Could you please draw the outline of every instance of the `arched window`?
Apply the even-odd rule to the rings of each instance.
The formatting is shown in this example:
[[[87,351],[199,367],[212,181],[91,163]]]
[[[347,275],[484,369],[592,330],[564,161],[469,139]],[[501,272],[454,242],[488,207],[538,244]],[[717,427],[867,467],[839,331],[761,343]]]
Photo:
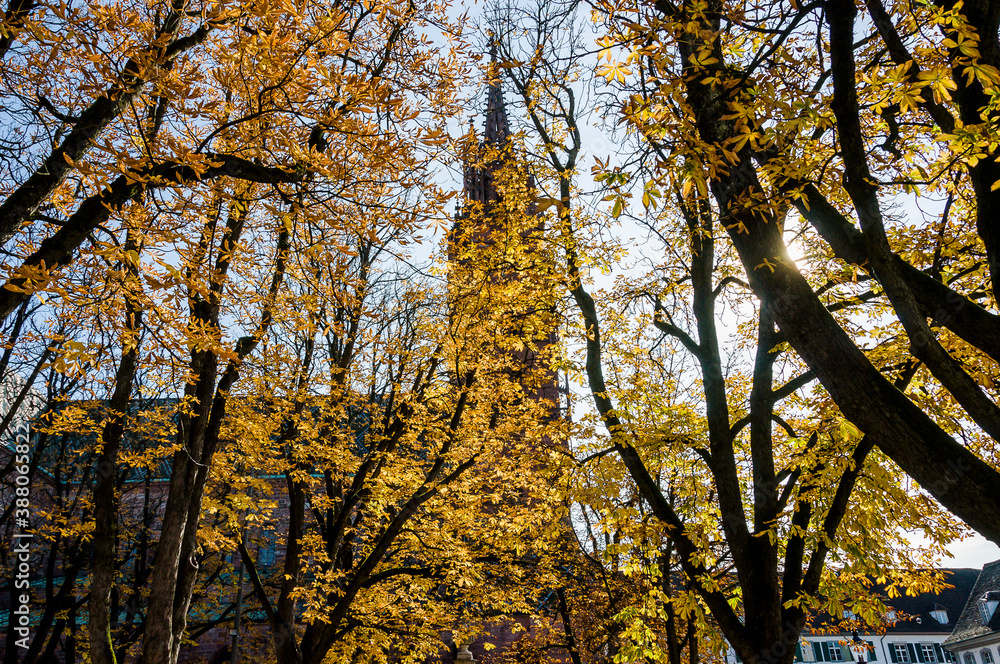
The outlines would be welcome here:
[[[987,649],[980,650],[980,656],[983,664],[994,664],[994,659],[991,650]]]

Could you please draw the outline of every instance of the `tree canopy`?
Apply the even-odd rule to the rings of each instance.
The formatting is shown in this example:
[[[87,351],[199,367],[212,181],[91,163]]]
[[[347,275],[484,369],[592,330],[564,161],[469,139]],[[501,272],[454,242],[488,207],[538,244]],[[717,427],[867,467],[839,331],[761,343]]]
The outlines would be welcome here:
[[[977,34],[997,36],[983,8],[867,4],[872,20],[853,23],[854,4],[596,2],[598,103],[624,132],[624,146],[609,160],[599,157],[592,172],[612,216],[646,232],[646,246],[629,246],[583,196],[587,114],[577,80],[588,68],[589,47],[572,37],[572,4],[525,4],[495,13],[503,29],[505,66],[527,112],[526,133],[550,172],[541,182],[558,213],[565,274],[579,324],[580,359],[575,366],[590,392],[600,434],[583,465],[617,454],[630,474],[633,519],[653,518],[679,563],[722,632],[745,661],[790,661],[801,627],[821,608],[836,616],[846,600],[870,623],[880,622],[878,601],[868,604],[865,578],[908,569],[892,539],[908,529],[935,533],[942,548],[962,527],[941,506],[996,540],[994,444],[996,304],[990,271],[988,188],[974,185],[995,146],[988,139],[972,151],[969,133],[959,145],[951,129],[975,119],[976,132],[988,132],[991,106],[984,101],[997,75]],[[596,288],[591,269],[620,274],[613,287]],[[601,500],[620,495],[603,469]],[[939,125],[942,109],[955,118],[946,130]],[[660,595],[661,606],[681,606],[675,598]]]
[[[649,190],[676,188],[711,202],[760,304],[848,419],[928,492],[978,531],[996,541],[1000,536],[992,449],[995,442],[996,245],[990,208],[995,192],[992,102],[997,78],[996,9],[989,3],[866,4],[860,19],[853,3],[815,3],[797,6],[665,3],[636,7],[611,3],[605,6],[609,32],[601,72],[610,81],[628,81],[634,67],[642,85],[622,106],[623,117],[651,146]],[[907,392],[893,384],[910,363],[917,368],[917,384]],[[872,325],[859,325],[845,299],[860,299]],[[785,239],[794,237],[806,249],[799,266],[790,259]]]
[[[145,664],[174,664],[186,643],[251,606],[281,664],[433,656],[445,631],[471,640],[489,616],[533,614],[546,629],[523,642],[520,657],[562,647],[574,662],[639,658],[695,664],[722,648],[719,630],[746,662],[791,662],[799,632],[817,615],[851,607],[863,625],[880,624],[884,600],[869,591],[873,579],[912,589],[938,588],[942,579],[924,569],[970,528],[1000,543],[998,258],[1000,2],[597,0],[591,3],[493,0],[485,12],[489,48],[474,47],[468,18],[447,2],[130,0],[84,4],[10,0],[0,30],[0,206],[3,429],[39,403],[30,469],[47,504],[35,516],[37,569],[63,567],[60,584],[50,583],[28,662],[79,644],[94,664],[137,658]],[[458,127],[466,96],[481,97],[484,81],[492,111],[484,136]],[[614,137],[615,154],[596,154],[586,145],[594,126]],[[903,555],[908,530],[927,535],[925,557]],[[464,199],[441,173],[459,164],[466,172]],[[429,262],[411,257],[414,244],[438,242]],[[13,504],[0,506],[0,524],[13,529]],[[564,377],[575,386],[560,397],[555,384]],[[576,422],[559,409],[574,400]]]

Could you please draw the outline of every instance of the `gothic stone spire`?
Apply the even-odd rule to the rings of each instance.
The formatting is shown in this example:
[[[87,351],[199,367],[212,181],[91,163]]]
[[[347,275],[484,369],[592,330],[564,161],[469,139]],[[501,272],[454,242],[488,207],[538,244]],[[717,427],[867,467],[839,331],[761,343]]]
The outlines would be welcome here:
[[[495,41],[492,47],[487,79],[487,101],[485,115],[485,136],[478,138],[472,123],[467,136],[468,146],[473,149],[464,166],[463,198],[448,239],[449,260],[457,266],[466,264],[466,258],[460,258],[463,247],[474,245],[488,254],[497,237],[501,238],[513,229],[505,228],[506,220],[497,203],[502,198],[496,187],[495,176],[504,166],[514,166],[514,156],[510,148],[511,132],[504,101]],[[535,400],[546,399],[551,405],[550,419],[560,417],[558,376],[548,363],[548,351],[557,341],[556,329],[526,331],[536,349],[531,350],[527,347],[515,354],[524,366],[542,369],[541,374],[534,377],[533,385],[525,386],[527,393]],[[527,242],[530,235],[544,231],[544,217],[538,214],[533,198],[535,186],[534,179],[525,169],[519,169],[529,193],[526,212],[529,216],[536,217],[536,226],[517,231]],[[500,270],[493,276],[500,280],[523,279],[521,272],[504,272]],[[534,309],[512,314],[512,327],[519,320],[533,318]],[[535,281],[545,281],[544,270],[540,262],[534,267],[541,271],[529,278]]]
[[[478,148],[480,158],[489,151],[502,151],[506,147],[511,135],[510,127],[503,98],[502,83],[497,62],[497,52],[495,42],[491,48],[491,59],[488,71],[487,101],[485,116],[485,136],[481,141],[476,142],[474,129],[470,126],[470,143],[477,142]],[[494,173],[501,164],[499,159],[493,163],[481,164],[465,163],[463,189],[467,201],[487,204],[499,198],[493,179]],[[464,217],[464,213],[460,211],[458,217]]]
[[[489,81],[486,112],[485,141],[498,149],[504,147],[510,136],[510,129],[504,102],[497,56],[497,49],[495,40],[491,47],[491,58],[488,71]]]

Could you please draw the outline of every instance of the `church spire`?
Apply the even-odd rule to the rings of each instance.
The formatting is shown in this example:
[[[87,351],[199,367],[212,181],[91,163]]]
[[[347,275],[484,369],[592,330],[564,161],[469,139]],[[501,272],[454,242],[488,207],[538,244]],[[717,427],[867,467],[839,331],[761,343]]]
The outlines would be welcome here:
[[[487,101],[485,113],[485,135],[481,141],[476,142],[474,128],[470,126],[470,140],[478,145],[477,158],[483,158],[490,150],[494,153],[489,159],[488,163],[476,163],[475,159],[465,163],[463,189],[467,202],[478,202],[487,205],[500,198],[495,186],[494,175],[505,159],[504,152],[511,136],[511,132],[502,91],[502,81],[498,61],[495,37],[491,35],[490,61],[487,71]],[[459,218],[464,217],[467,213],[463,206],[458,213]]]
[[[495,35],[490,34],[490,60],[487,70],[487,98],[484,136],[479,140],[471,123],[467,137],[467,153],[464,168],[463,196],[448,238],[448,259],[456,268],[469,267],[479,269],[492,264],[488,269],[490,282],[524,282],[527,301],[511,303],[509,333],[523,336],[525,342],[521,349],[510,353],[523,368],[528,381],[522,386],[533,401],[545,400],[550,404],[547,419],[554,420],[560,416],[560,398],[557,374],[550,364],[550,353],[557,341],[554,317],[547,311],[556,298],[551,291],[555,280],[551,279],[541,255],[545,243],[538,240],[546,225],[534,202],[535,181],[523,164],[518,164],[510,144],[512,136],[503,96]],[[521,195],[526,194],[521,211],[497,204],[503,200],[503,187],[497,189],[497,175]],[[476,259],[466,258],[474,252],[464,252],[468,248],[476,248]]]
[[[502,148],[509,139],[511,134],[503,97],[501,78],[497,57],[497,47],[495,37],[491,37],[490,64],[488,70],[489,80],[487,98],[485,136],[485,141],[497,148]]]

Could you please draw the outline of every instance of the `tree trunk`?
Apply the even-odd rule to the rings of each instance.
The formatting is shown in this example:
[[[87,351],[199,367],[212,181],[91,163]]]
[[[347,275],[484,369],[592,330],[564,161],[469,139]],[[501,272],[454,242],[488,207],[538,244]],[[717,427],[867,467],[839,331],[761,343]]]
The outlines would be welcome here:
[[[101,440],[102,448],[97,463],[93,493],[93,505],[95,522],[93,546],[92,577],[88,606],[88,623],[90,656],[92,664],[115,664],[116,660],[111,629],[110,598],[114,580],[118,538],[117,530],[118,502],[116,494],[117,464],[118,453],[125,428],[132,388],[137,369],[139,353],[139,330],[142,318],[142,311],[133,294],[126,294],[126,328],[124,332],[122,355],[116,376],[115,389],[109,404]],[[137,287],[137,266],[133,265],[130,271],[133,283],[125,283],[124,288]],[[138,244],[130,236],[125,243],[126,250],[137,250]]]

